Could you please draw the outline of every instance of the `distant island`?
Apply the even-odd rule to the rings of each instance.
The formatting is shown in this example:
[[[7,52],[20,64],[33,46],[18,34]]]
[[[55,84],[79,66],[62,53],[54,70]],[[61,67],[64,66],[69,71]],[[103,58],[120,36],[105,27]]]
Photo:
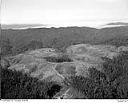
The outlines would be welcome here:
[[[1,28],[4,29],[23,29],[34,28],[43,27],[47,27],[49,25],[41,24],[1,24]]]

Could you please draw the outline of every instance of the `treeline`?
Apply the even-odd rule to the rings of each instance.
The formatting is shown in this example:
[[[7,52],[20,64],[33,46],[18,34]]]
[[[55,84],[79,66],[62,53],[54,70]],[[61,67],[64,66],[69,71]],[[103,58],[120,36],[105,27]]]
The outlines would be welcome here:
[[[71,83],[70,85],[75,89],[76,89],[85,95],[85,97],[93,99],[125,99],[127,98],[128,100],[128,52],[123,52],[117,57],[115,57],[112,59],[105,58],[103,59],[107,61],[103,64],[103,68],[102,71],[100,71],[95,68],[90,68],[89,70],[90,74],[88,78],[83,77],[79,76],[71,77]]]
[[[25,52],[25,51],[39,49],[43,47],[43,43],[40,41],[32,40],[27,44],[21,47],[15,47],[8,38],[4,40],[3,39],[0,43],[1,43],[0,47],[1,45],[1,55],[3,56],[14,55]]]
[[[12,54],[12,51],[13,47],[9,39],[8,38],[3,40],[1,38],[0,43],[0,50],[1,48],[0,52],[0,56],[4,56]]]
[[[116,38],[108,40],[98,43],[96,44],[100,44],[113,45],[118,47],[121,46],[128,46],[128,37],[122,37],[124,38],[119,37],[121,38]]]
[[[17,48],[13,51],[17,53],[17,54],[22,53],[29,50],[33,50],[43,48],[43,43],[41,41],[31,40],[30,42],[22,47],[18,48]]]
[[[1,72],[1,98],[4,99],[45,99],[52,98],[56,93],[60,91],[61,87],[61,86],[56,83],[52,82],[47,82],[42,81],[44,82],[37,80],[39,79],[33,78],[31,77],[26,74],[22,74],[21,72],[9,70],[10,69],[3,69],[2,67]]]
[[[5,38],[1,40],[0,41],[1,55],[4,56],[11,55],[15,55],[20,53],[24,53],[25,51],[38,49],[43,48],[53,48],[61,52],[65,52],[66,48],[72,45],[80,44],[84,43],[83,44],[89,43],[90,44],[102,44],[113,45],[118,47],[119,46],[127,46],[128,44],[128,37],[124,38],[118,38],[110,39],[105,41],[97,42],[92,41],[94,40],[90,41],[86,41],[81,39],[70,40],[68,37],[66,40],[62,38],[58,37],[55,37],[53,38],[48,41],[46,40],[45,42],[41,40],[35,39],[30,40],[26,43],[22,42],[24,43],[19,44],[19,46],[15,46],[16,43],[12,41],[8,38]]]

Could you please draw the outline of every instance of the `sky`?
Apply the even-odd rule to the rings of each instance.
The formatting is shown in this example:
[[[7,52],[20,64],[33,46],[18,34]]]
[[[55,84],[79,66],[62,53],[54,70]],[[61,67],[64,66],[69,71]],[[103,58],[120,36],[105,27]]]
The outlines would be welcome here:
[[[1,23],[4,24],[41,24],[57,26],[92,26],[101,25],[105,23],[112,22],[128,22],[128,0],[1,0]]]

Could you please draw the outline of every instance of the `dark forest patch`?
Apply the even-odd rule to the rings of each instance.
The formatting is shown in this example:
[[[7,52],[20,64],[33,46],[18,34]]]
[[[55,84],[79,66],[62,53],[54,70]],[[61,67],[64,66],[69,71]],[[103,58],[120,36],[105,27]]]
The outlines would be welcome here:
[[[56,93],[60,91],[61,86],[58,84],[54,82],[49,82],[45,81],[45,82],[40,81],[36,78],[29,77],[27,74],[23,74],[20,72],[14,71],[7,69],[1,69],[1,98],[4,99],[45,99],[52,98]]]
[[[60,63],[63,62],[72,62],[73,60],[66,55],[61,55],[63,56],[55,57],[51,57],[53,56],[47,57],[45,57],[43,58],[47,60],[45,61],[52,62]]]

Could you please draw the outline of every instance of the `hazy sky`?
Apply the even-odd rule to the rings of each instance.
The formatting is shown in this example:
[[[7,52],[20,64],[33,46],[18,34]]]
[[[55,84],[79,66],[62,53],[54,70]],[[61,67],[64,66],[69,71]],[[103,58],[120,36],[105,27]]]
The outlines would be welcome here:
[[[1,23],[6,24],[37,24],[37,23],[53,25],[60,26],[77,26],[92,25],[96,25],[108,22],[115,21],[119,21],[128,22],[128,0],[2,0],[1,13]]]

